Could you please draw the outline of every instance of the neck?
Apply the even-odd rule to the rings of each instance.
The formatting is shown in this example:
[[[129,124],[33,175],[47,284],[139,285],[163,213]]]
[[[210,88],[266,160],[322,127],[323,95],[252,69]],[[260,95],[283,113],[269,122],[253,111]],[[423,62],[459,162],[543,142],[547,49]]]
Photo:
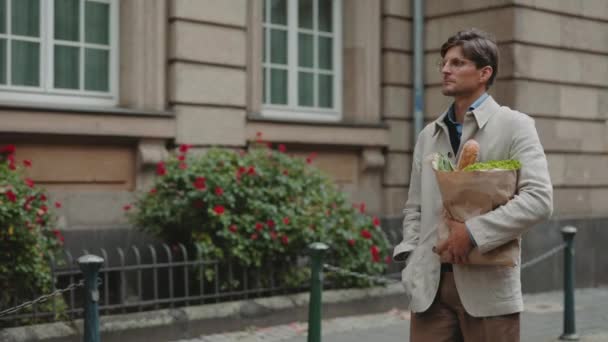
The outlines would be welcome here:
[[[469,108],[480,96],[486,92],[486,88],[482,88],[468,95],[454,97],[454,112],[455,118],[458,123],[464,123],[464,117]]]

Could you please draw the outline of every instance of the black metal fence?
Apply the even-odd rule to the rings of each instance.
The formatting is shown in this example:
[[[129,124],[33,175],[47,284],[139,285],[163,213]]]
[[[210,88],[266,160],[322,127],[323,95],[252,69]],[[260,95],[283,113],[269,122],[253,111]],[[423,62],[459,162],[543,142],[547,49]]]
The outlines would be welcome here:
[[[97,251],[82,250],[82,256],[91,252],[102,257],[105,262],[99,273],[99,308],[102,315],[143,311],[192,305],[197,305],[299,292],[309,289],[308,277],[300,283],[286,282],[283,275],[291,269],[308,266],[306,257],[289,257],[279,260],[271,260],[260,267],[248,267],[231,260],[221,261],[205,259],[201,250],[195,246],[188,248],[181,244],[172,246],[162,244],[140,247],[132,246],[126,249],[118,247],[110,253],[104,249]],[[68,251],[64,251],[64,257],[58,260],[50,258],[51,275],[54,280],[52,289],[59,296],[49,296],[48,301],[53,304],[45,310],[41,310],[40,302],[32,305],[30,310],[18,312],[0,317],[0,326],[13,326],[61,320],[70,320],[82,317],[84,303],[77,287],[69,285],[79,283],[82,279],[82,273],[75,261],[80,255],[75,256]],[[35,298],[38,294],[32,294],[32,298],[15,298],[16,304]],[[59,290],[67,287],[72,287],[68,290]]]

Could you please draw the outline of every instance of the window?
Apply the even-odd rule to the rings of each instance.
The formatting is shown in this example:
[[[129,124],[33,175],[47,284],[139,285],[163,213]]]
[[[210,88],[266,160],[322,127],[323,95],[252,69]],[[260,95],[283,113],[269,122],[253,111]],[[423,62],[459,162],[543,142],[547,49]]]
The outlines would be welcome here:
[[[12,101],[43,102],[75,104],[115,104],[117,89],[117,46],[118,4],[116,0],[0,0],[0,100]]]
[[[327,120],[339,120],[341,116],[341,90],[342,86],[341,63],[341,0],[265,0],[263,26],[264,49],[263,54],[263,115],[269,117],[314,119]]]

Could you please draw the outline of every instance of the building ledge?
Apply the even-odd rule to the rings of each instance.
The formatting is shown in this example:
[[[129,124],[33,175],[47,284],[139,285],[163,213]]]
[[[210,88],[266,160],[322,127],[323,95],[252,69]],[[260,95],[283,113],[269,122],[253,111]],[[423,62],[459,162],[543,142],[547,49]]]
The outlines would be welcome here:
[[[254,142],[257,138],[257,133],[261,132],[263,141],[304,144],[321,145],[331,145],[361,147],[387,147],[389,144],[389,127],[384,123],[322,122],[318,122],[268,119],[250,115],[247,122],[246,129],[246,139]]]
[[[167,139],[175,137],[176,133],[175,115],[171,112],[165,111],[145,111],[116,107],[61,106],[48,104],[3,103],[0,106],[0,133],[7,133],[47,134],[93,136],[106,136]]]

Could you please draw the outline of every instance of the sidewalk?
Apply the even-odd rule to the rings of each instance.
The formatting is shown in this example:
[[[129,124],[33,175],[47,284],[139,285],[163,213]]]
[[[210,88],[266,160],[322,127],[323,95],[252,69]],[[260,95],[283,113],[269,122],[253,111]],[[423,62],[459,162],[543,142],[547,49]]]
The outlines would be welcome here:
[[[323,342],[386,342],[409,341],[409,312],[394,309],[386,313],[338,318],[323,321]],[[563,330],[563,292],[551,292],[540,294],[526,295],[524,299],[526,309],[521,318],[522,334],[521,342],[530,342],[556,341]],[[593,342],[608,341],[608,288],[578,289],[575,294],[576,314],[576,327],[582,341]],[[272,341],[295,342],[306,342],[306,336],[307,326],[306,322],[295,322],[290,324],[263,328],[252,327],[246,331],[222,334],[203,336],[196,339],[181,340],[178,342],[223,342],[232,341],[243,342]]]

